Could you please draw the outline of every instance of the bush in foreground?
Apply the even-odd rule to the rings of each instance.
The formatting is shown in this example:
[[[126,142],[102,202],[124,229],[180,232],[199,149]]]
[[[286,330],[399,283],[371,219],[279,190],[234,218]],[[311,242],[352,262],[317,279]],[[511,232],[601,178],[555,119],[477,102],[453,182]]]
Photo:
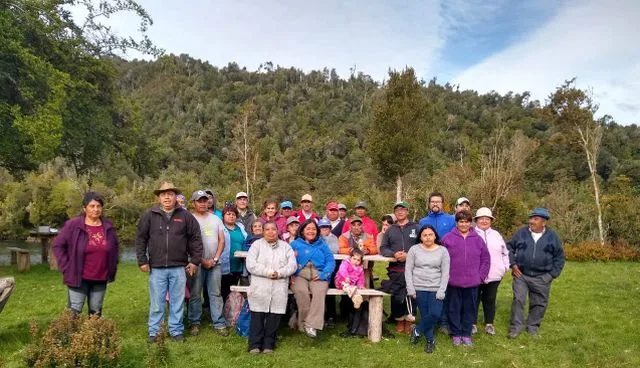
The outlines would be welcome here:
[[[631,247],[624,241],[620,241],[602,246],[598,241],[586,241],[578,243],[577,245],[567,245],[564,249],[566,259],[570,261],[640,261],[640,253]]]

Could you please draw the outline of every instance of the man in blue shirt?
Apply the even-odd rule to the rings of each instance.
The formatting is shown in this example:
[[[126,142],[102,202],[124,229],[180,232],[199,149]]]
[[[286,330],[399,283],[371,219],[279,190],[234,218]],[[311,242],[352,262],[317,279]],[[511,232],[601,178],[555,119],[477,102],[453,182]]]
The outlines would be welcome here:
[[[441,238],[455,227],[455,217],[444,212],[444,196],[438,192],[434,192],[429,195],[429,197],[427,205],[429,209],[429,213],[423,218],[419,222],[420,227],[427,225],[433,226],[437,231],[439,238]]]

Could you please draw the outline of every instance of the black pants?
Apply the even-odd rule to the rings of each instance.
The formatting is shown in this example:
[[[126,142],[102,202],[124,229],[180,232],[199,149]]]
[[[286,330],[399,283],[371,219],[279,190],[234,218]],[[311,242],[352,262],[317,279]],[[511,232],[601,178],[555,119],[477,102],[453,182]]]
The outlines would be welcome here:
[[[327,295],[325,298],[325,322],[330,318],[337,319],[336,300],[336,295]],[[329,288],[335,288],[335,277],[340,264],[338,263],[341,261],[335,261],[336,266],[333,272],[329,281]]]
[[[461,288],[459,287],[449,286],[448,291],[449,303],[448,307],[449,325],[451,336],[457,336],[470,337],[471,335],[472,325],[477,314],[476,305],[477,307],[477,297],[478,287]]]
[[[496,310],[496,301],[497,293],[500,282],[500,280],[496,281],[490,282],[489,283],[480,285],[478,291],[477,306],[476,311],[477,309],[476,317],[473,324],[477,324],[480,303],[482,303],[484,318],[484,324],[493,324],[495,316]]]
[[[273,313],[255,312],[251,311],[251,317],[249,339],[249,350],[256,349],[262,349],[260,350],[269,349],[274,350],[276,345],[276,334],[282,315]]]
[[[231,290],[230,291],[231,286],[239,285],[238,284],[242,273],[229,273],[231,274],[222,275],[221,282],[221,295],[223,299],[224,303],[226,303],[227,298]]]

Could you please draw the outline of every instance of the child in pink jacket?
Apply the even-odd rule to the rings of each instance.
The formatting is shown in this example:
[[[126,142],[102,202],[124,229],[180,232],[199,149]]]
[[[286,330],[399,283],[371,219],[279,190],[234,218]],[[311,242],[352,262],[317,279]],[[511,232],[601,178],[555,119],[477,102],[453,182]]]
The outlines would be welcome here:
[[[362,267],[364,254],[360,249],[354,248],[351,253],[351,257],[342,261],[335,278],[335,285],[343,289],[347,295],[351,298],[355,308],[358,309],[362,303],[363,299],[361,295],[356,291],[359,289],[363,289],[365,280],[363,265]]]

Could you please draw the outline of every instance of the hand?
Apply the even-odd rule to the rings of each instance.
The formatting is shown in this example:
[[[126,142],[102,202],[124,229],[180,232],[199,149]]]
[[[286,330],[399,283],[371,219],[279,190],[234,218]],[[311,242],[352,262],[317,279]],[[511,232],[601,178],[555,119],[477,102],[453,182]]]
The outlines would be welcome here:
[[[315,275],[312,279],[312,281],[316,281],[320,280],[320,279],[319,275]]]
[[[436,292],[436,299],[439,300],[444,300],[445,298],[445,293],[440,291]]]
[[[403,251],[399,251],[394,254],[394,258],[395,257],[397,261],[403,262],[407,260],[406,259],[407,253]]]
[[[415,293],[413,294],[409,294],[409,295],[412,299],[416,299],[416,294]]]
[[[512,276],[517,279],[518,277],[519,279],[522,275],[522,272],[520,271],[518,266],[517,265],[513,265],[515,266],[512,266]]]
[[[344,283],[349,284],[350,284],[350,277],[349,279],[348,277],[344,279]]]
[[[149,266],[148,264],[144,264],[144,265],[139,266],[140,271],[144,272],[146,272],[144,273],[149,272]]]
[[[213,259],[207,259],[203,260],[201,265],[202,265],[203,268],[208,269],[212,268],[214,266],[214,262]]]
[[[292,276],[290,278],[290,285],[293,285],[295,282],[295,278],[296,277]]]
[[[366,248],[364,248],[363,251],[364,255],[366,255],[370,254],[369,250]]]
[[[193,276],[196,273],[198,266],[194,265],[196,264],[189,263],[186,267],[187,272],[189,276]]]

